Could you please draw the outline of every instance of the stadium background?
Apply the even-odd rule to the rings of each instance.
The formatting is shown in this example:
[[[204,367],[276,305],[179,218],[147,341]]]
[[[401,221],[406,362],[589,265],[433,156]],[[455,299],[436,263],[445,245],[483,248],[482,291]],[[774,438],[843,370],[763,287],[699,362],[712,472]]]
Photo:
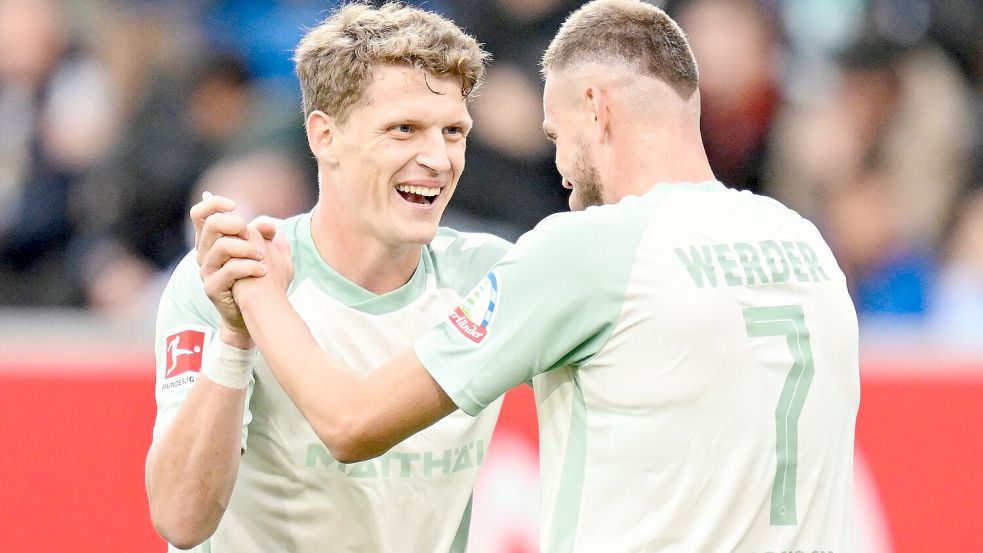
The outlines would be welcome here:
[[[164,550],[149,521],[141,474],[154,413],[152,341],[155,303],[172,265],[188,247],[187,209],[203,187],[238,199],[245,214],[290,215],[311,206],[315,173],[305,147],[289,53],[305,26],[314,25],[334,3],[303,0],[0,0],[0,552],[148,552]],[[975,0],[689,0],[663,2],[688,32],[701,67],[704,139],[716,174],[724,183],[778,197],[818,223],[842,262],[861,318],[862,398],[857,431],[856,508],[862,553],[981,551],[983,431],[983,92],[983,7]],[[565,14],[580,3],[563,0],[445,0],[426,3],[464,25],[496,55],[487,85],[471,109],[477,125],[468,149],[468,167],[446,222],[459,228],[489,230],[512,239],[566,204],[543,136],[537,60]],[[472,548],[475,553],[530,553],[536,550],[535,414],[528,389],[511,393],[477,492]]]

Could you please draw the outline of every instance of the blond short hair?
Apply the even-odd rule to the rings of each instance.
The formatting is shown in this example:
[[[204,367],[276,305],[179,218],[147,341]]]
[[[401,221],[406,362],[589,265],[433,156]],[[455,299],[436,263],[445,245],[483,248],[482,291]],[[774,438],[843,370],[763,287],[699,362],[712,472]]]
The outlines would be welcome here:
[[[583,6],[568,17],[544,54],[542,65],[543,75],[583,62],[607,62],[618,59],[645,74],[659,78],[674,88],[681,97],[688,98],[698,87],[698,71],[696,61],[683,31],[665,12],[651,4],[637,0],[596,0]]]
[[[302,90],[304,115],[320,110],[344,122],[351,109],[363,96],[371,81],[374,66],[382,64],[408,65],[438,76],[459,77],[462,81],[462,97],[470,97],[481,83],[490,54],[483,50],[474,38],[466,34],[452,22],[434,13],[396,3],[388,3],[378,8],[365,3],[350,3],[340,7],[301,39],[293,57]]]

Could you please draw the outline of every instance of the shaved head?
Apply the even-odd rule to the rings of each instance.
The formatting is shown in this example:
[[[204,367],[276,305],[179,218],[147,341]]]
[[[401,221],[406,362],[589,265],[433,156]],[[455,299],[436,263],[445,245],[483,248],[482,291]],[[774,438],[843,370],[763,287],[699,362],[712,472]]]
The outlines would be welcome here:
[[[698,89],[698,71],[696,61],[685,35],[678,25],[662,10],[650,4],[637,0],[596,0],[583,6],[568,17],[545,53],[542,63],[543,76],[578,64],[594,62],[602,64],[618,61],[631,67],[640,74],[655,77],[670,85],[680,97],[687,99]]]

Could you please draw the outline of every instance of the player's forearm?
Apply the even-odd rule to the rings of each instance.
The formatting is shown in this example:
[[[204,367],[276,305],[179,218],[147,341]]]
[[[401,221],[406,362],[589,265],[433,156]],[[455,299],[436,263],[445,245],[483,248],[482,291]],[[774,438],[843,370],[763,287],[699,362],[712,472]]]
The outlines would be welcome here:
[[[365,379],[349,369],[323,351],[311,334],[307,326],[290,304],[285,295],[257,293],[246,296],[239,303],[245,321],[254,340],[279,383],[335,458],[343,463],[379,456],[397,442],[374,431],[376,402],[368,400]]]
[[[246,390],[234,390],[200,378],[188,396],[170,427],[156,440],[148,456],[146,471],[146,484],[153,523],[161,536],[177,547],[184,549],[197,545],[213,534],[225,511],[237,477],[241,447],[241,429]]]

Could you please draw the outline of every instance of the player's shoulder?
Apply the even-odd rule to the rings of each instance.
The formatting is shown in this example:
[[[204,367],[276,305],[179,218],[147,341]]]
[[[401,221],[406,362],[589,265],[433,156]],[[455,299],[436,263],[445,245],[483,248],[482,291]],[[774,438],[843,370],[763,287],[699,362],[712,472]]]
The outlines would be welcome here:
[[[804,219],[799,213],[773,197],[749,190],[732,188],[721,185],[719,189],[717,201],[734,209],[753,209],[761,216],[769,214],[774,217],[788,217],[798,219]]]
[[[176,265],[161,295],[158,311],[158,324],[173,325],[189,321],[217,324],[218,317],[214,307],[206,295],[200,273],[195,250],[191,250]]]
[[[511,242],[491,234],[486,233],[462,232],[446,227],[439,227],[437,233],[428,247],[434,257],[477,257],[495,259],[502,257],[512,246]]]
[[[616,203],[592,206],[584,210],[556,213],[545,218],[531,231],[520,237],[517,245],[530,242],[534,242],[544,248],[550,249],[557,248],[561,249],[578,248],[604,241],[622,240],[641,233],[651,218],[654,206],[646,196],[627,196]]]
[[[498,262],[513,246],[511,242],[491,234],[464,232],[441,226],[434,238],[427,247],[425,253],[430,259],[439,284],[447,287],[468,290],[482,278],[494,264]]]
[[[780,201],[769,196],[745,190],[730,190],[747,203],[748,207],[746,211],[745,216],[799,230],[811,234],[815,234],[821,238],[821,234],[814,222]]]
[[[201,283],[199,267],[196,256],[196,250],[192,249],[175,265],[170,277],[164,290],[180,293],[186,292],[197,287],[201,287]]]

